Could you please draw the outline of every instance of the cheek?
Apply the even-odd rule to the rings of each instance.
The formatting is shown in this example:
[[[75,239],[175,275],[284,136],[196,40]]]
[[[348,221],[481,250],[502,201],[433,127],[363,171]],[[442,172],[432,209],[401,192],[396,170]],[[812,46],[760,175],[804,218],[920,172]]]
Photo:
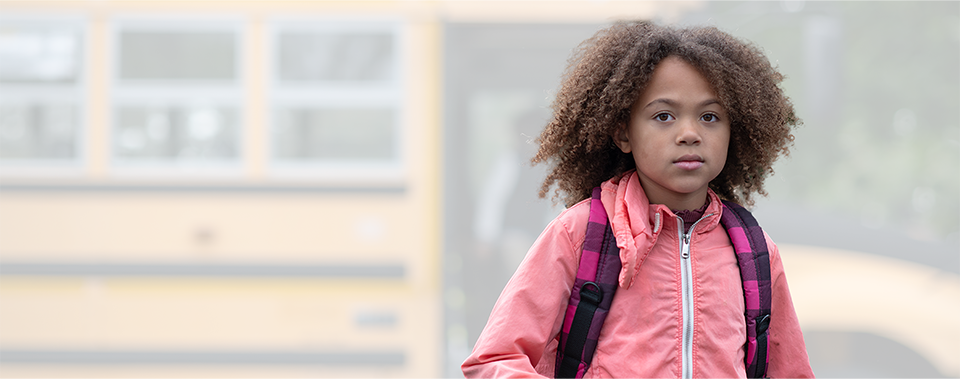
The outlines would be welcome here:
[[[630,131],[632,132],[630,136],[632,144],[633,152],[634,157],[637,159],[654,157],[658,155],[658,151],[663,149],[664,141],[659,140],[660,136],[655,133],[649,132],[648,128],[638,127]]]
[[[721,159],[725,163],[729,151],[730,139],[730,130],[728,126],[726,129],[720,132],[717,136],[718,143],[716,147],[716,151],[715,155],[716,159]]]
[[[639,165],[642,162],[649,162],[651,158],[656,157],[659,149],[657,144],[650,140],[649,136],[646,138],[642,139],[638,142],[634,144],[633,156]]]
[[[723,154],[725,156],[729,149],[730,141],[730,135],[728,130],[726,133],[722,133],[722,137],[721,135],[720,140],[721,141],[718,147],[718,148]]]

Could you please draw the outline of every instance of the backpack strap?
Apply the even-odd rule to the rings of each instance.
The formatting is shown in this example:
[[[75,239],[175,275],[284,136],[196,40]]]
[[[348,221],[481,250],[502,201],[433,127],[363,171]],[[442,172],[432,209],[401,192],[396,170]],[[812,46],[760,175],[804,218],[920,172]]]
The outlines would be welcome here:
[[[721,223],[727,231],[736,253],[741,275],[745,300],[745,312],[747,336],[745,360],[746,374],[748,378],[761,378],[765,377],[769,357],[768,343],[771,302],[771,280],[769,254],[764,233],[751,213],[739,205],[732,202],[723,201]]]
[[[589,366],[594,354],[602,325],[609,311],[618,283],[619,274],[621,269],[620,253],[605,210],[600,200],[601,187],[595,187],[591,198],[589,219],[576,278],[565,314],[558,347],[555,378],[582,378]]]

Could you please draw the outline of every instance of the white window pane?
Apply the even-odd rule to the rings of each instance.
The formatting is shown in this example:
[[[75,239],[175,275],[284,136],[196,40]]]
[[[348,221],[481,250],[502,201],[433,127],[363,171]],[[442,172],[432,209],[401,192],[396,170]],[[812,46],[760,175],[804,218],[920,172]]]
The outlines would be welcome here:
[[[186,32],[166,31],[128,31],[119,33],[119,71],[121,80],[233,80],[236,76],[237,41],[233,32],[209,31],[190,31]]]
[[[180,106],[160,107],[147,107],[128,106],[120,107],[117,113],[114,138],[117,157],[127,160],[145,160],[189,161],[233,159],[237,157],[237,113],[235,109],[223,107],[184,107]]]
[[[0,79],[0,83],[72,83],[76,81],[80,58],[80,41],[78,33],[75,29],[0,23]]]
[[[392,79],[392,71],[395,64],[393,34],[382,32],[350,33],[294,32],[286,32],[279,35],[279,53],[278,76],[281,81],[386,81]]]
[[[77,125],[76,106],[71,104],[30,104],[22,105],[0,104],[0,159],[5,160],[38,159],[71,159],[76,157],[76,137]]]
[[[289,108],[278,111],[274,134],[274,158],[297,161],[312,160],[339,161],[391,161],[397,158],[395,124],[396,112],[392,109]]]

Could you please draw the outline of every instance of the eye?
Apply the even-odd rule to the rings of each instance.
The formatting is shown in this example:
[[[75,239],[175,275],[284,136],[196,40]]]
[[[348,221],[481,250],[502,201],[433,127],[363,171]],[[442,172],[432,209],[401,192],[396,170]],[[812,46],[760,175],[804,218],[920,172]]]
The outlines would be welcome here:
[[[708,113],[701,116],[701,120],[705,121],[706,122],[714,122],[718,121],[718,116],[714,114],[710,113]]]
[[[674,117],[668,113],[664,112],[665,113],[660,113],[655,115],[654,118],[655,120],[663,122],[671,121]]]

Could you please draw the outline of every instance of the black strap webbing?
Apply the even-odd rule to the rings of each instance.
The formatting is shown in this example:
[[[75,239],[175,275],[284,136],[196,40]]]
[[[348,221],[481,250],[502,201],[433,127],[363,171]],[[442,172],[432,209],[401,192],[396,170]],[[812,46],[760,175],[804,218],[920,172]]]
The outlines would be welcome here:
[[[770,314],[763,314],[757,321],[756,326],[757,334],[756,332],[757,349],[755,361],[756,363],[754,372],[747,373],[748,378],[765,378],[766,376],[767,349],[768,329],[770,318]]]
[[[570,330],[566,346],[561,363],[555,375],[558,378],[576,378],[577,373],[583,356],[583,352],[589,329],[592,323],[594,316],[602,298],[602,290],[595,282],[585,282],[581,288],[580,294],[581,300],[577,306]]]

